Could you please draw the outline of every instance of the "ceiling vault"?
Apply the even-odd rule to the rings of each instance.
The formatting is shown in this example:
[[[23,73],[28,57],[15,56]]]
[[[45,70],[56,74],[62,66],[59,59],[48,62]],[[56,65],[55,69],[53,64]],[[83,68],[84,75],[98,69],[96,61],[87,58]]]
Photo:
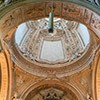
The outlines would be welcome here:
[[[0,3],[0,100],[100,100],[100,1],[98,0],[53,0],[54,20],[54,29],[52,34],[48,34],[48,21],[49,13],[51,10],[51,4],[49,0],[1,0]],[[83,31],[87,29],[89,35],[86,35]],[[19,27],[24,27],[23,30],[18,31]],[[18,41],[16,39],[17,32],[19,37],[17,37]],[[86,42],[86,37],[88,37],[88,42]],[[80,29],[83,25],[84,29]],[[80,53],[80,51],[84,51]]]

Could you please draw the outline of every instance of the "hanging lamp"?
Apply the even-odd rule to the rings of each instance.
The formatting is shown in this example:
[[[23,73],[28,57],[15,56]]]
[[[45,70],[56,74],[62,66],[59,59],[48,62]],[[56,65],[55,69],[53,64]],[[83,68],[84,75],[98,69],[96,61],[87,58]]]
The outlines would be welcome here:
[[[54,18],[53,5],[53,0],[52,1],[51,8],[51,12],[49,14],[49,18],[48,27],[48,31],[49,33],[53,33],[54,29]]]

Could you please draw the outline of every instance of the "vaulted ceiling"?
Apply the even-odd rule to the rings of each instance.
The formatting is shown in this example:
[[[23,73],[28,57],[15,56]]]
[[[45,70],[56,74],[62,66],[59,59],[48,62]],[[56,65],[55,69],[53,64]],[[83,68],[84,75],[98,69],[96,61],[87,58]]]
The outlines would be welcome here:
[[[48,0],[34,1],[36,0],[6,0],[1,2],[0,3],[0,81],[0,100],[59,100],[100,100],[100,41],[100,10],[99,1],[89,0],[66,0],[62,1],[58,0],[54,0],[53,5],[55,19],[54,20],[54,33],[49,35],[47,28],[48,21],[48,17],[51,7],[51,2]]]

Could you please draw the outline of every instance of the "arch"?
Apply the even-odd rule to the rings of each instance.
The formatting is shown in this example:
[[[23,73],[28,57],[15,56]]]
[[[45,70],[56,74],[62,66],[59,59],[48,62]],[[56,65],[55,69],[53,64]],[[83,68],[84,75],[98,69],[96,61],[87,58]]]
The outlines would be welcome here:
[[[1,79],[1,84],[0,85],[1,85],[0,89],[1,87],[0,92],[0,98],[1,100],[5,100],[10,99],[10,98],[12,94],[12,88],[13,90],[12,85],[13,80],[12,77],[12,63],[9,55],[7,50],[3,51],[4,50],[0,51],[0,65],[1,71],[0,75],[1,73],[0,81]]]
[[[99,94],[100,96],[100,51],[99,53],[97,65],[97,68],[96,73],[97,71],[96,76],[96,88],[97,100],[99,100],[100,98]]]
[[[92,94],[94,98],[94,100],[99,100],[100,98],[99,99],[100,95],[99,97],[100,91],[100,74],[99,76],[100,70],[99,66],[100,64],[100,44],[99,46],[98,44],[97,50],[96,50],[94,59],[92,63],[91,62],[91,67],[93,67],[92,78]],[[98,43],[99,44],[99,40]]]
[[[0,96],[1,100],[5,99],[4,100],[8,99],[7,98],[7,96],[8,92],[7,94],[8,88],[8,71],[6,59],[4,54],[2,53],[0,53],[0,58],[1,72],[2,72],[1,75],[2,75],[1,80],[2,78],[1,85],[1,98]]]
[[[64,18],[64,19],[73,20],[73,19],[86,25],[89,29],[93,31],[93,32],[97,37],[98,38],[100,39],[100,23],[99,25],[100,21],[100,8],[91,4],[84,1],[83,3],[83,1],[75,0],[64,0],[64,3],[59,2],[61,0],[55,0],[58,1],[58,4],[60,3],[65,5],[64,7],[65,7],[63,11],[66,13],[62,14],[64,15],[62,16],[61,17],[62,13],[58,14],[57,12],[55,13],[59,15],[56,15],[56,16]],[[33,10],[35,10],[36,11],[40,9],[40,13],[41,11],[40,7],[39,9],[34,9],[33,9],[34,7],[34,6],[32,7],[32,11],[31,9],[22,10],[25,8],[27,8],[31,6],[34,4],[29,4],[25,5],[26,3],[30,3],[34,2],[38,5],[40,1],[35,2],[37,1],[33,0],[35,1],[31,0],[27,1],[29,0],[25,1],[19,3],[19,2],[14,5],[10,5],[3,7],[6,9],[0,9],[0,34],[1,38],[5,39],[6,42],[10,42],[8,41],[12,38],[11,37],[15,31],[17,26],[23,22],[24,22],[30,19],[31,20],[36,20],[38,18],[45,17],[47,16],[45,12],[44,14],[42,11],[42,15],[35,16],[35,18],[32,18],[34,17],[30,14],[28,17],[27,14],[24,12],[27,12],[29,10],[29,12],[31,11],[31,14]],[[71,4],[70,2],[75,3],[80,5],[82,6],[78,6],[77,4],[77,6],[82,9],[79,9],[79,12],[75,11],[74,11],[73,15],[71,12],[65,10],[69,8],[66,8],[65,2],[66,2],[67,1],[67,2],[70,6],[70,8],[72,8],[74,7],[72,6],[76,4]],[[46,4],[48,2],[44,2],[42,6]],[[18,20],[18,23],[16,23],[16,20]],[[44,0],[40,2],[46,1]],[[77,8],[76,5],[75,8]],[[80,14],[77,14],[78,13]],[[24,16],[26,17],[23,17]]]
[[[57,88],[67,92],[66,89],[70,90],[72,93],[73,91],[73,93],[77,98],[79,100],[84,100],[83,96],[82,96],[76,88],[71,85],[72,84],[62,82],[58,80],[52,80],[54,81],[50,80],[43,80],[37,84],[32,84],[28,87],[27,88],[22,94],[20,97],[21,98],[25,100],[26,100],[26,99],[31,92],[33,92],[32,95],[34,92],[34,90],[37,94],[36,90],[40,90],[48,88]]]
[[[7,42],[9,45],[8,46],[10,48],[9,50],[11,50],[11,55],[12,55],[12,58],[14,61],[16,61],[16,64],[19,65],[21,69],[22,68],[23,69],[22,66],[23,66],[23,64],[19,63],[18,59],[21,58],[21,59],[23,60],[22,62],[24,61],[26,63],[29,63],[27,61],[24,61],[24,59],[22,59],[22,57],[20,57],[20,55],[18,56],[17,54],[19,54],[19,52],[17,51],[17,49],[16,49],[16,44],[12,42],[14,42],[14,38],[11,37],[14,35],[17,26],[23,22],[27,21],[27,20],[36,20],[36,19],[39,19],[44,17],[47,17],[48,15],[50,5],[49,2],[42,2],[42,5],[41,5],[41,2],[36,2],[31,4],[26,4],[26,5],[24,4],[24,5],[22,5],[17,8],[13,10],[8,13],[1,19],[0,23],[0,31],[2,34],[1,34],[1,37],[5,42]],[[54,9],[55,17],[60,17],[60,18],[63,18],[68,20],[74,20],[78,22],[80,22],[86,25],[88,28],[91,29],[93,32],[90,33],[93,34],[93,36],[90,37],[94,37],[94,33],[96,32],[97,34],[96,34],[98,37],[99,38],[99,34],[100,34],[99,31],[99,23],[98,23],[98,20],[95,21],[94,19],[95,17],[94,17],[95,15],[98,16],[99,19],[100,17],[98,15],[96,15],[96,13],[93,12],[90,10],[82,6],[80,6],[72,3],[67,2],[65,3],[65,2],[60,2],[58,1],[58,2],[54,2],[54,5],[55,5],[55,9]],[[58,72],[56,73],[59,77],[63,77],[64,75],[67,76],[77,72],[80,71],[86,67],[92,60],[93,59],[93,52],[95,48],[93,48],[94,46],[96,46],[96,44],[95,41],[91,41],[91,43],[90,44],[91,46],[87,48],[91,48],[87,50],[88,52],[86,52],[86,54],[84,55],[85,56],[80,59],[82,61],[79,63],[79,65],[72,64],[70,65],[71,67],[65,67],[66,65],[63,65],[64,66],[64,68],[61,69],[60,68],[56,69],[56,71],[58,70]],[[26,71],[30,70],[30,73],[35,75],[42,75],[43,77],[46,77],[47,74],[50,72],[45,70],[45,68],[41,68],[41,65],[38,65],[39,66],[35,65],[35,67],[34,68],[32,67],[34,65],[30,63],[30,64],[26,64],[27,66],[26,66],[28,68],[24,69]],[[69,68],[69,71],[67,70],[67,72],[66,72],[66,70],[64,69]],[[67,73],[68,72],[72,71],[71,73]],[[71,68],[73,67],[73,70],[70,69]],[[83,68],[80,68],[81,65]],[[55,68],[54,69],[52,69],[54,72]],[[83,60],[87,60],[83,62]],[[74,70],[74,69],[77,69],[77,70]],[[16,20],[18,21],[16,22]],[[92,47],[93,49],[91,49]],[[51,70],[50,68],[49,70]],[[64,73],[61,73],[64,72]]]

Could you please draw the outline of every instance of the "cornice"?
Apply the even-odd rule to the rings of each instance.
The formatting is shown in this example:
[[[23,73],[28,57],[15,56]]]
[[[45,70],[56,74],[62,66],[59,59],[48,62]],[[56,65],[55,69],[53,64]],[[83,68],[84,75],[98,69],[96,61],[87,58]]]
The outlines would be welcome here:
[[[80,71],[87,67],[92,61],[95,53],[94,53],[96,45],[96,43],[94,35],[96,33],[98,33],[97,35],[99,35],[99,22],[98,23],[99,17],[95,13],[84,7],[76,5],[77,4],[67,3],[55,2],[55,15],[57,16],[61,16],[62,14],[62,18],[72,20],[72,19],[76,21],[84,23],[87,27],[93,31],[91,34],[91,37],[93,37],[90,42],[90,43],[81,59],[80,59],[72,64],[68,65],[64,64],[62,65],[58,65],[56,66],[61,66],[58,68],[55,67],[51,69],[52,68],[46,68],[40,64],[36,62],[37,63],[33,63],[28,61],[24,59],[16,48],[16,45],[14,41],[14,38],[12,38],[15,32],[17,26],[23,22],[27,21],[28,20],[35,20],[37,17],[38,19],[48,15],[49,10],[48,5],[49,7],[49,2],[44,2],[42,6],[41,7],[41,3],[38,3],[28,4],[15,9],[9,13],[5,16],[4,17],[1,21],[0,26],[1,27],[0,30],[2,34],[1,37],[3,39],[7,42],[9,46],[8,47],[9,50],[13,60],[19,67],[25,71],[35,75],[39,76],[43,75],[41,76],[45,77],[49,75],[47,74],[54,73],[59,77],[68,76],[75,73]],[[91,18],[95,16],[97,16],[98,19],[93,19]],[[61,12],[59,11],[58,13],[58,8],[60,8]],[[43,9],[46,5],[47,9]],[[33,18],[33,14],[37,16],[35,16]],[[36,6],[38,8],[33,8]],[[77,10],[73,10],[73,8],[75,9]],[[62,3],[63,7],[61,5]],[[17,19],[17,24],[16,22]],[[59,7],[58,6],[59,3]],[[62,66],[64,67],[60,67]]]
[[[49,2],[45,1],[47,2],[41,2],[44,4],[40,5],[42,3],[34,1],[37,4],[32,3],[32,2],[28,4],[29,3],[23,3],[23,5],[15,6],[14,5],[10,6],[13,7],[13,6],[16,8],[11,9],[9,11],[9,8],[9,7],[8,5],[6,10],[8,10],[7,12],[5,11],[4,11],[5,9],[3,9],[3,12],[1,10],[0,12],[2,17],[0,19],[1,24],[0,25],[1,29],[0,30],[0,34],[1,36],[13,29],[17,27],[20,24],[29,20],[34,20],[46,17],[48,17],[49,9],[50,11],[49,7],[49,5],[50,7]],[[57,2],[58,1],[54,2],[55,8],[55,17],[58,17],[63,18],[67,20],[72,20],[80,22],[84,24],[90,29],[95,32],[98,37],[100,38],[99,30],[99,26],[100,18],[98,13],[93,10],[90,9],[85,7],[84,5],[84,7],[80,5],[75,4],[68,2],[61,2],[59,1]],[[8,27],[10,26],[4,24],[8,24],[12,23],[12,26],[11,24],[9,29]],[[19,21],[16,23],[12,21],[17,20]],[[97,8],[93,7],[91,8],[95,9]],[[73,11],[73,8],[77,9]],[[59,8],[59,12],[57,11]],[[3,15],[1,14],[6,13]],[[77,0],[73,1],[75,2]],[[3,28],[6,27],[6,29]],[[7,32],[4,31],[6,30]],[[3,27],[2,25],[3,23]],[[40,9],[42,10],[39,10]],[[40,13],[37,13],[38,12]]]
[[[26,4],[36,2],[47,2],[50,0],[13,0],[15,1],[11,1],[11,2],[7,4],[5,3],[1,4],[1,8],[0,6],[1,11],[4,10],[8,11],[9,13],[9,10],[13,9],[24,4]],[[81,1],[83,0],[55,0],[53,1],[65,2],[69,2],[77,4],[85,7],[90,9],[98,14],[100,14],[99,12],[100,6],[100,5],[95,3],[96,2],[92,2],[87,0]]]
[[[9,49],[11,56],[12,59],[16,64],[18,66],[25,71],[29,73],[34,75],[46,77],[47,76],[51,73],[51,74],[54,73],[56,73],[54,74],[58,77],[68,76],[75,73],[80,71],[86,68],[92,61],[95,53],[94,52],[96,47],[96,43],[93,38],[91,39],[89,47],[87,49],[84,54],[80,59],[73,63],[68,65],[66,63],[62,64],[60,64],[59,67],[55,67],[59,65],[56,65],[53,67],[44,67],[43,64],[40,64],[36,62],[31,62],[24,58],[21,53],[20,53],[16,47],[16,45],[12,43],[14,43],[13,39],[14,41],[14,38],[12,38],[12,42],[11,40],[9,44],[11,44],[7,47],[9,47]],[[47,64],[46,66],[48,66]]]

